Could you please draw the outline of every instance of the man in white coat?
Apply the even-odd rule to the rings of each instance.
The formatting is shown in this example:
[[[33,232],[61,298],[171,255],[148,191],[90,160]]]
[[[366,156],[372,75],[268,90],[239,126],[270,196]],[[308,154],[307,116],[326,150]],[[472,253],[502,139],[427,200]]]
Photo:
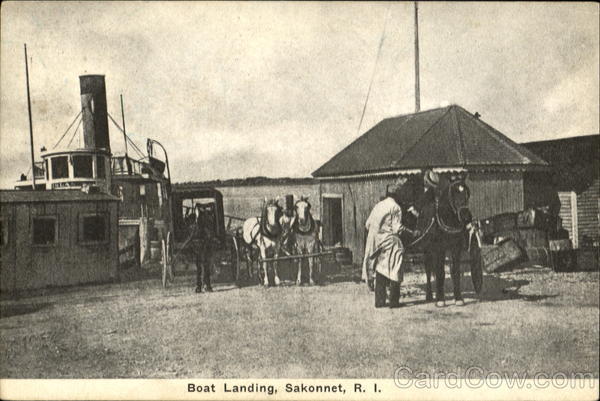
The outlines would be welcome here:
[[[420,233],[409,229],[402,225],[402,210],[400,203],[402,187],[393,185],[387,188],[387,197],[375,205],[366,223],[366,228],[368,232],[363,265],[363,279],[372,282],[374,275],[375,285],[375,307],[379,308],[385,306],[386,294],[386,286],[390,285],[390,307],[399,307],[400,285],[403,279],[402,259],[404,254],[404,247],[400,239],[400,233],[407,232],[416,237]]]

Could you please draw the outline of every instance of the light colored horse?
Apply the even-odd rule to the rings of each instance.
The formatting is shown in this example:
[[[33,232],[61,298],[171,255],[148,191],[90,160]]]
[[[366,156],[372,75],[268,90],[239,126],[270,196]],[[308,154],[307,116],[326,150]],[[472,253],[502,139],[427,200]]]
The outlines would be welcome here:
[[[296,252],[300,254],[317,253],[321,251],[320,246],[319,234],[320,222],[314,219],[310,211],[311,207],[307,197],[301,196],[295,205],[295,217],[292,226],[292,230],[295,241]],[[313,268],[314,262],[320,263],[320,259],[313,257],[308,258],[309,272],[309,282],[311,286],[315,284],[313,273]],[[303,258],[298,259],[298,267],[296,284],[301,285],[301,275]]]
[[[266,200],[262,210],[261,217],[253,217],[246,220],[243,224],[242,230],[244,241],[250,246],[257,246],[260,251],[261,260],[270,257],[276,258],[279,256],[280,244],[282,236],[282,230],[280,222],[282,211],[277,199]],[[264,285],[268,286],[269,282],[268,277],[268,262],[263,262],[262,264],[264,275]],[[273,261],[274,283],[277,287],[280,283],[277,268],[277,261]]]

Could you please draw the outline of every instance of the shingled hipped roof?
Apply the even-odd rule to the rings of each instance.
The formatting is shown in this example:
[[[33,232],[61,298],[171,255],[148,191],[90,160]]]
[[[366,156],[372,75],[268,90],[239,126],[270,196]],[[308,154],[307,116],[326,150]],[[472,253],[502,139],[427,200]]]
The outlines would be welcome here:
[[[452,105],[447,107],[384,119],[337,154],[313,173],[314,177],[329,177],[355,175],[409,169],[455,167],[471,167],[548,166],[546,162],[525,148],[519,145],[458,105]]]

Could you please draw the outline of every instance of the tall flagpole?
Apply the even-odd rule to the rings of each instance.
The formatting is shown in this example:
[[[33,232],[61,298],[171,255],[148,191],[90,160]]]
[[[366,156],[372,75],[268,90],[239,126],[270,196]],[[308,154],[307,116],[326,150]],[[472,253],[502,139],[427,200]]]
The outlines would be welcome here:
[[[416,0],[414,3],[414,23],[415,33],[414,37],[415,41],[415,112],[420,112],[420,89],[419,66],[419,50],[418,27],[418,4]]]
[[[34,191],[36,188],[35,174],[34,153],[33,131],[32,126],[32,116],[30,94],[29,78],[28,67],[28,63],[26,43],[24,45],[25,62],[26,72],[26,81],[27,91],[28,111],[29,120],[30,138],[31,163],[32,187]]]

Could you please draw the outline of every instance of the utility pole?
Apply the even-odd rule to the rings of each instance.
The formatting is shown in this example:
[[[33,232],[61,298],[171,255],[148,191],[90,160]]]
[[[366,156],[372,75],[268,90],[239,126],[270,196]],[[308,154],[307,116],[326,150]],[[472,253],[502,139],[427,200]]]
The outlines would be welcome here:
[[[418,4],[416,0],[414,3],[414,23],[415,33],[414,37],[415,41],[415,112],[420,112],[420,88],[419,65],[419,50],[418,27]]]
[[[30,94],[29,76],[28,69],[28,61],[26,44],[24,44],[25,65],[26,71],[26,82],[27,92],[28,110],[29,122],[30,140],[31,162],[32,185],[32,189],[35,190],[36,188],[35,172],[34,153],[33,131],[32,124],[32,116]]]

